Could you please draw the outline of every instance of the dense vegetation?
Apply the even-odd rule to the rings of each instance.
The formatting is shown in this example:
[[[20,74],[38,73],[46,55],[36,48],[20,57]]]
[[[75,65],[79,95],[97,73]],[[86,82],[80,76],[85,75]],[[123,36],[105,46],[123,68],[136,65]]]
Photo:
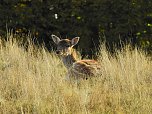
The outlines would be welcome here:
[[[53,43],[50,39],[50,35],[53,34],[64,37],[69,37],[71,38],[75,36],[80,36],[81,40],[79,44],[80,47],[83,51],[83,53],[91,54],[92,51],[97,49],[99,45],[99,39],[106,40],[107,43],[111,48],[114,43],[119,47],[120,40],[125,42],[130,42],[134,45],[138,45],[140,47],[149,51],[149,53],[152,49],[152,0],[0,0],[0,35],[5,35],[6,29],[13,29],[13,32],[17,34],[23,33],[28,34],[30,30],[30,33],[40,42],[45,42],[47,47],[52,47]]]
[[[152,63],[151,59],[147,57],[143,51],[136,49],[138,48],[132,49],[128,45],[121,50],[116,50],[116,55],[112,57],[106,49],[104,45],[101,45],[101,49],[99,52],[98,59],[101,64],[102,68],[101,73],[96,77],[86,80],[81,80],[78,86],[74,81],[70,83],[64,80],[66,75],[66,70],[59,59],[53,52],[51,53],[47,51],[43,46],[38,48],[31,42],[26,51],[24,46],[14,40],[12,35],[8,39],[8,41],[0,41],[0,113],[3,114],[151,114],[152,110]]]
[[[100,113],[104,114],[123,113],[128,114],[132,113],[143,114],[151,114],[152,110],[152,61],[145,51],[152,52],[152,0],[0,0],[0,113],[4,114],[17,113],[42,114],[40,113],[51,114],[62,113],[69,114],[78,113],[76,114],[87,113],[93,114]],[[49,51],[54,45],[50,37],[51,33],[62,37],[71,37],[80,36],[79,49],[83,50],[82,55],[90,54],[89,55],[95,54],[98,58],[99,63],[102,67],[100,74],[96,77],[86,80],[81,80],[78,86],[75,82],[70,83],[64,79],[67,71],[59,59],[53,51]],[[101,45],[101,41],[105,41],[105,45]],[[111,53],[114,49],[115,54]],[[43,45],[34,45],[39,43]],[[94,52],[98,50],[98,54]],[[107,45],[110,48],[106,48]]]

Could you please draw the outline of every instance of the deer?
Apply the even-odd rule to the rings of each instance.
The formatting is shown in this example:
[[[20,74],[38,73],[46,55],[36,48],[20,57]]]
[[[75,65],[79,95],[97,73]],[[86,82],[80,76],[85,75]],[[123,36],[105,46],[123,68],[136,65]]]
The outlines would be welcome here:
[[[77,60],[76,55],[77,55],[75,49],[73,47],[78,43],[80,38],[78,37],[74,37],[72,40],[68,39],[61,39],[57,36],[55,35],[51,35],[52,37],[52,39],[57,46],[56,53],[56,54],[60,56],[64,65],[67,69],[68,72],[67,73],[66,79],[70,80],[73,79],[79,80],[80,79],[88,79],[89,77],[93,77],[97,75],[100,70],[100,67],[99,62],[95,61],[97,60],[87,59],[81,60]]]

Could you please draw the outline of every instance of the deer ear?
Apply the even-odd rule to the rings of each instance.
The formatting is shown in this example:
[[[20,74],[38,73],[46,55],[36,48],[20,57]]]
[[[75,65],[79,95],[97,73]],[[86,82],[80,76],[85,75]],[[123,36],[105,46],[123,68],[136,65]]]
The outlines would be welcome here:
[[[76,45],[78,42],[80,38],[78,37],[76,37],[72,39],[71,42],[72,46]]]
[[[57,44],[60,42],[60,38],[55,35],[51,35],[54,42]]]

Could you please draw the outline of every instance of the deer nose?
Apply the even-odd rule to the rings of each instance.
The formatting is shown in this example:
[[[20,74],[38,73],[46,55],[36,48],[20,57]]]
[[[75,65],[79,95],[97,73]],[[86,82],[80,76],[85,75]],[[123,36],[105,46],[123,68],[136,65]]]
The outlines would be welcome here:
[[[60,50],[56,50],[56,54],[60,54]]]

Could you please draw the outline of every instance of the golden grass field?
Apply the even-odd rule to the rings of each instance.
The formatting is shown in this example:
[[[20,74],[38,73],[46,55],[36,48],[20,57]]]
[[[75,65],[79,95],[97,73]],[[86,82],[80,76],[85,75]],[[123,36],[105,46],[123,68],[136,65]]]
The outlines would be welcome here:
[[[82,80],[79,85],[72,83],[72,84],[64,80],[66,70],[59,58],[53,53],[48,52],[43,46],[38,48],[31,43],[25,51],[25,47],[16,41],[11,39],[7,41],[0,41],[0,114],[152,114],[152,60],[142,51],[137,48],[133,49],[129,46],[125,46],[123,50],[116,50],[116,55],[112,56],[106,49],[104,45],[101,45],[101,49],[98,55],[98,59],[101,64],[102,68],[101,75],[88,80]]]

